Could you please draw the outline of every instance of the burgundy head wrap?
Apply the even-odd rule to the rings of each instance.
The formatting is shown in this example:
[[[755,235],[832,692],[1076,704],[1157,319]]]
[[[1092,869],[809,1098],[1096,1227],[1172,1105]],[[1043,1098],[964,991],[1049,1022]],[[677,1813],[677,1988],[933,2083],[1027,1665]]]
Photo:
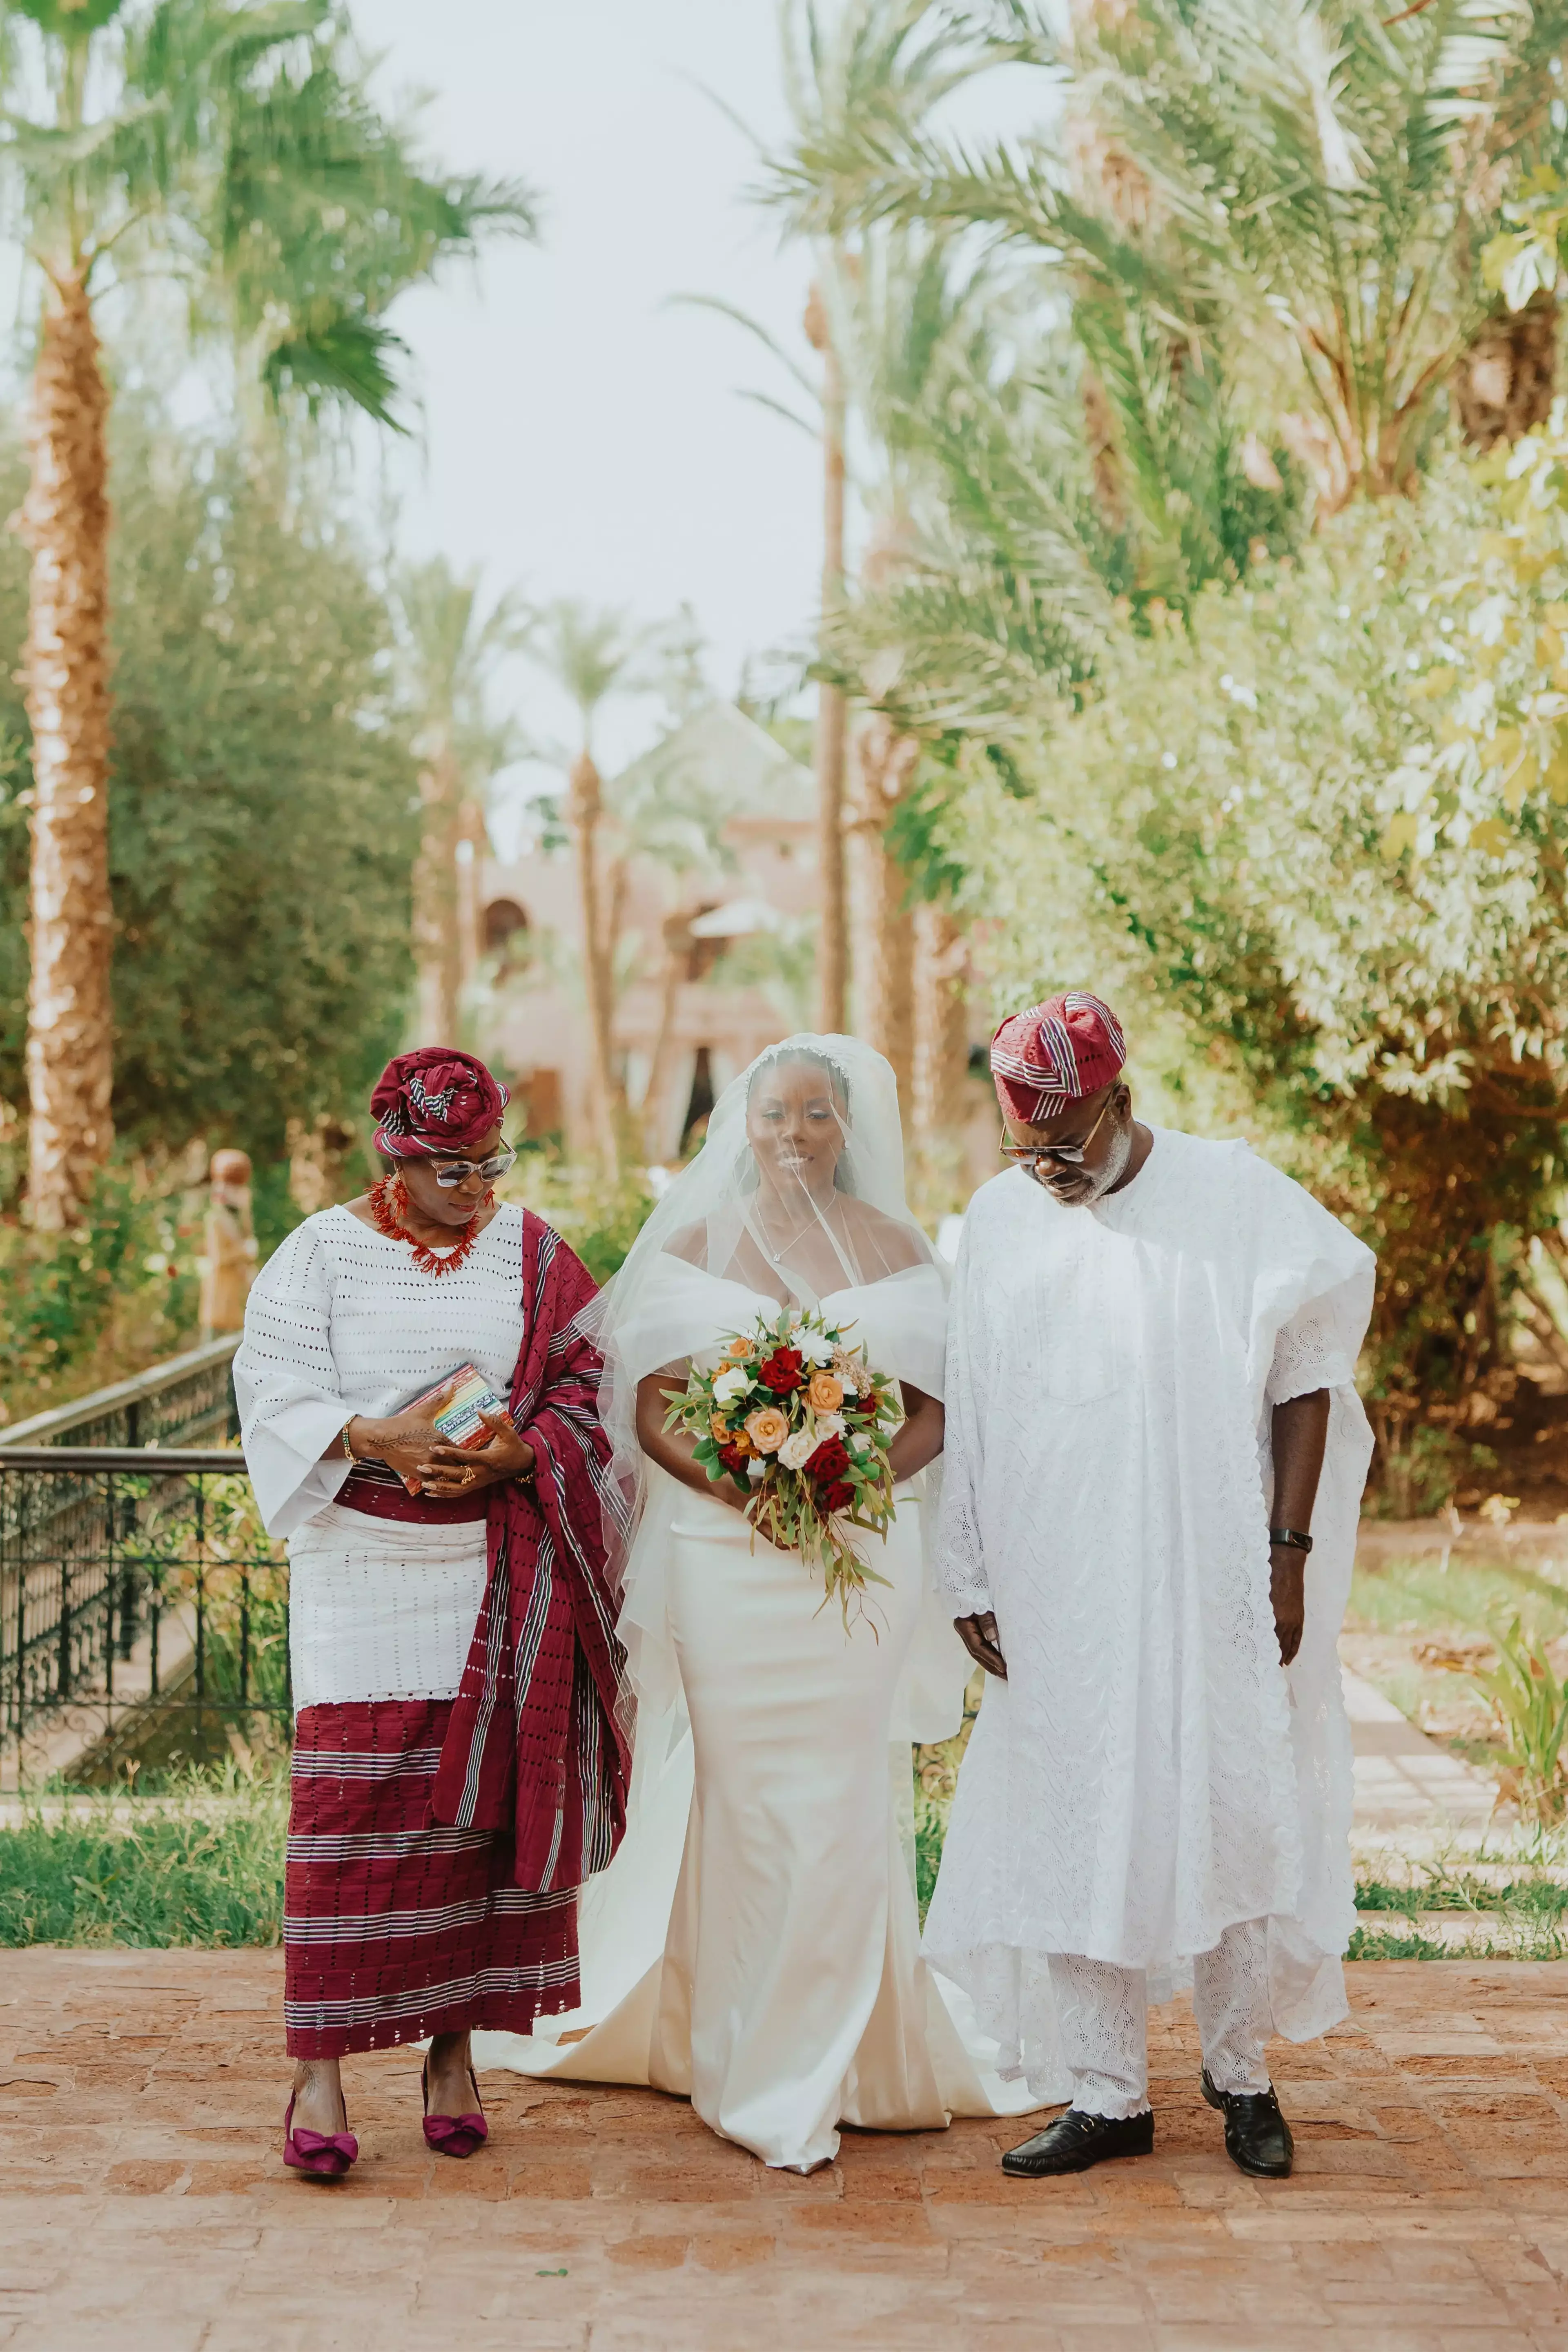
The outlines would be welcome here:
[[[1127,1058],[1124,1035],[1113,1013],[1103,1001],[1085,991],[1071,991],[1005,1019],[994,1034],[990,1055],[991,1071],[1004,1113],[1029,1127],[1040,1126],[1072,1102],[1095,1093],[1116,1077]]]
[[[379,1121],[373,1148],[390,1158],[463,1156],[474,1150],[500,1122],[510,1092],[477,1058],[452,1047],[427,1047],[394,1057],[387,1066],[371,1097],[371,1110]]]

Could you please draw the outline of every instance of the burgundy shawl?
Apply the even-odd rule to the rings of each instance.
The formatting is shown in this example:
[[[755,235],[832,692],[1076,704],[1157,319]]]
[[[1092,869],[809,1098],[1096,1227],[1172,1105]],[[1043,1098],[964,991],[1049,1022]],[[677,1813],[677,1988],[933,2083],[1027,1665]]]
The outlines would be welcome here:
[[[502,1482],[490,1490],[487,1585],[437,1770],[431,1810],[439,1824],[515,1831],[514,1883],[538,1893],[574,1885],[608,1864],[624,1832],[632,1755],[622,1701],[625,1652],[616,1638],[602,1511],[620,1498],[609,1477],[611,1445],[598,1416],[601,1355],[570,1326],[597,1288],[584,1267],[550,1226],[525,1212],[522,1265],[524,1338],[509,1400],[512,1419],[538,1457],[531,1483]]]

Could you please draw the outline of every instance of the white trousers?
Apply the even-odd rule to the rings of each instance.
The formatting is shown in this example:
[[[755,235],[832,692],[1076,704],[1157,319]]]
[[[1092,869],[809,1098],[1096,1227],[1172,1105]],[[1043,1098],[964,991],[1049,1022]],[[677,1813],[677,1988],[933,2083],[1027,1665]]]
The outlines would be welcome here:
[[[1146,2028],[1147,2006],[1145,1973],[1084,1957],[1051,1954],[1049,1962],[1062,2055],[1073,2080],[1072,2107],[1104,2118],[1125,2119],[1149,2108]],[[1228,1927],[1215,1948],[1194,1958],[1194,2003],[1205,2064],[1217,2089],[1223,2093],[1263,2092],[1270,2086],[1264,2052],[1272,2026],[1268,1981],[1266,1921],[1258,1919]]]

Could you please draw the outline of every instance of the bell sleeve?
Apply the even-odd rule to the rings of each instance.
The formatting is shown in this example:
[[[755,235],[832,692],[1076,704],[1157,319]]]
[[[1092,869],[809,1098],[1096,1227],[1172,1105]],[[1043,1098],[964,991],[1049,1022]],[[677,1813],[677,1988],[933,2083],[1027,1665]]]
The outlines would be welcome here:
[[[946,1597],[955,1618],[988,1612],[993,1605],[984,1558],[981,1502],[984,1475],[984,1338],[977,1327],[976,1247],[973,1224],[967,1219],[956,1268],[948,1321],[945,1380],[946,1426],[941,1494],[934,1561],[936,1588]]]
[[[350,1471],[347,1461],[324,1462],[320,1457],[351,1415],[343,1398],[330,1348],[330,1265],[315,1218],[292,1233],[261,1270],[248,1294],[243,1341],[232,1367],[243,1447],[260,1515],[268,1535],[286,1538],[333,1501]]]

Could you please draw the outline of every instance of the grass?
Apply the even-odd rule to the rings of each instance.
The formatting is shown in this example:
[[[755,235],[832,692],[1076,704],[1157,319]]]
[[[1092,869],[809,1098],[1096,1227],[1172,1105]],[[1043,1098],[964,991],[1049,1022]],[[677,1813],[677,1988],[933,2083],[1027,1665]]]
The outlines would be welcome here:
[[[234,1948],[277,1945],[281,1941],[284,1846],[287,1805],[287,1780],[230,1772],[190,1777],[165,1800],[103,1800],[61,1811],[35,1799],[17,1827],[0,1829],[0,1948],[35,1945]]]

